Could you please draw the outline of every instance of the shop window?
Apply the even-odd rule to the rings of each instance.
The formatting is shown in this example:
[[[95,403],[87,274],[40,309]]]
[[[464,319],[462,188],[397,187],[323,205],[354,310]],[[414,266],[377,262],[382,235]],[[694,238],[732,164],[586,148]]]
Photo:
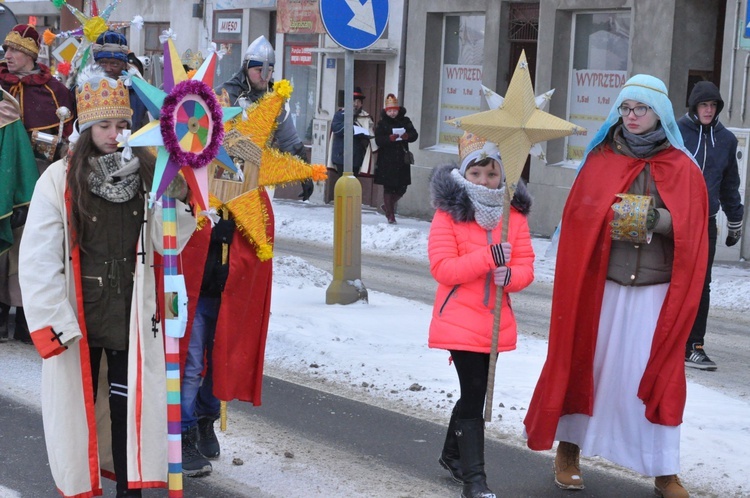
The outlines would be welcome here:
[[[568,114],[568,120],[586,129],[586,133],[567,137],[565,160],[577,164],[582,158],[586,147],[609,113],[614,102],[627,78],[628,60],[630,45],[631,14],[629,10],[619,11],[575,14],[573,26],[573,39]]]
[[[213,29],[212,40],[216,45],[219,50],[224,50],[224,55],[218,63],[215,79],[215,85],[217,88],[226,81],[230,79],[240,68],[243,59],[242,38],[242,33],[243,29],[242,22],[242,10],[220,10],[214,12],[213,21]]]
[[[289,102],[289,115],[286,119],[292,119],[298,135],[304,143],[309,144],[312,138],[312,123],[315,113],[315,96],[318,55],[309,50],[317,46],[318,34],[287,34],[284,38],[284,63],[283,70],[284,78],[290,81],[293,86],[293,92]]]
[[[170,23],[162,23],[146,22],[143,27],[144,35],[144,53],[149,56],[155,54],[161,55],[163,52],[163,47],[159,40],[159,37],[163,31],[170,29]]]
[[[143,27],[144,43],[144,54],[147,62],[144,66],[144,78],[153,85],[159,87],[163,82],[163,47],[159,40],[159,36],[166,30],[170,28],[170,23],[145,22]]]
[[[442,64],[440,81],[439,108],[437,128],[437,146],[456,147],[459,139],[463,131],[444,122],[480,111],[482,102],[481,86],[485,19],[485,15],[445,15],[443,25],[443,41]]]

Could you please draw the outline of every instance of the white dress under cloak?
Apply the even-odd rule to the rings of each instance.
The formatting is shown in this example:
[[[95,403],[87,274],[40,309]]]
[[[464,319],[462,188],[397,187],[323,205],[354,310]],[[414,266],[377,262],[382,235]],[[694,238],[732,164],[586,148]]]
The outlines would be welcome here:
[[[608,280],[605,284],[594,361],[594,401],[592,417],[582,414],[568,414],[560,418],[555,439],[577,444],[584,456],[598,456],[647,476],[673,475],[679,473],[679,456],[680,426],[668,426],[651,423],[645,416],[645,403],[636,395],[649,358],[656,325],[669,285],[668,283],[645,286],[623,286]]]
[[[27,320],[33,335],[49,325],[69,341],[67,350],[42,362],[42,407],[45,438],[51,471],[57,487],[63,496],[87,497],[101,494],[100,473],[113,478],[106,365],[106,356],[101,361],[95,420],[89,419],[87,408],[93,401],[89,357],[80,351],[89,349],[83,342],[78,320],[78,309],[64,196],[66,167],[65,160],[60,160],[50,166],[36,184],[21,245],[19,273]],[[154,335],[151,321],[156,309],[153,254],[162,251],[161,209],[157,204],[152,210],[146,205],[147,221],[139,243],[145,244],[145,258],[137,257],[130,321],[128,377],[128,480],[131,487],[166,487],[168,473],[167,450],[167,417],[165,359],[161,327]],[[176,200],[178,249],[182,250],[195,229],[195,221],[185,205]]]

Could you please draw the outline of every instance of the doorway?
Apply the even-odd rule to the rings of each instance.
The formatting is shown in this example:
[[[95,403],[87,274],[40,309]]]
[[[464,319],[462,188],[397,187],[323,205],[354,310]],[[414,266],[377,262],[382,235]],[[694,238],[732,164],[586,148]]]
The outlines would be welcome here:
[[[385,95],[384,83],[386,66],[384,61],[355,60],[354,67],[354,85],[361,88],[363,93],[366,97],[362,107],[371,115],[376,125],[384,105]],[[374,176],[358,176],[362,187],[362,204],[377,207],[382,203],[382,186],[374,184]],[[373,154],[371,158],[374,164],[377,155]],[[392,93],[397,93],[397,89],[393,89]]]

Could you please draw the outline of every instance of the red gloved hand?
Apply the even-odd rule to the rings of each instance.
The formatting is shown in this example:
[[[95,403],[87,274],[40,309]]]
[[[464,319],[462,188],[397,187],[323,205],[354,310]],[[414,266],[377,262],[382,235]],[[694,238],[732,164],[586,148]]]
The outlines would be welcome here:
[[[408,140],[409,136],[408,133],[403,133],[401,136],[402,140]]]
[[[399,135],[395,134],[391,134],[389,137],[390,141],[396,141],[398,139]]]

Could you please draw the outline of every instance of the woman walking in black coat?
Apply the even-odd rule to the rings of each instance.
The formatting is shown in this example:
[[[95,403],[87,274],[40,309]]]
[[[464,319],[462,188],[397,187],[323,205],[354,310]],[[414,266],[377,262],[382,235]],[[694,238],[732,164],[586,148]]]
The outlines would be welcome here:
[[[378,146],[378,150],[375,177],[375,183],[383,186],[384,194],[384,202],[381,207],[384,211],[389,223],[396,224],[395,213],[395,207],[398,200],[403,196],[411,182],[410,170],[413,159],[408,144],[417,140],[418,134],[411,121],[406,115],[406,109],[400,106],[396,97],[392,94],[388,94],[385,105],[375,130],[375,139]]]

